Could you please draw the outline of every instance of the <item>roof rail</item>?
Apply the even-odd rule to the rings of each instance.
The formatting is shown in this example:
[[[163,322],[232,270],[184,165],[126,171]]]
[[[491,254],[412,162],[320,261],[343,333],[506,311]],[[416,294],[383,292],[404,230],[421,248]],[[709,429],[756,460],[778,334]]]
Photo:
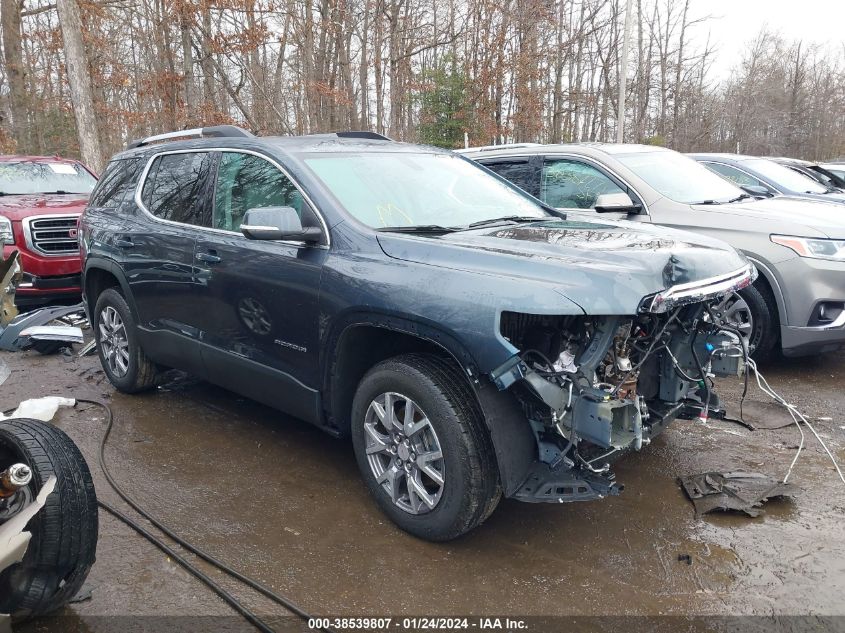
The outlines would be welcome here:
[[[332,137],[341,138],[346,138],[374,140],[393,141],[393,139],[378,133],[370,131],[335,131],[337,132],[321,133],[317,133],[307,134],[311,137],[321,137],[328,138]]]
[[[468,152],[476,152],[495,151],[501,149],[514,149],[526,147],[532,147],[539,146],[539,143],[526,142],[524,143],[511,143],[463,148],[452,150],[459,153]]]
[[[130,142],[127,146],[127,149],[131,149],[144,146],[155,142],[162,141],[185,138],[216,138],[225,137],[246,138],[255,136],[250,132],[240,127],[229,125],[220,125],[201,128],[196,128],[165,133],[152,136]]]

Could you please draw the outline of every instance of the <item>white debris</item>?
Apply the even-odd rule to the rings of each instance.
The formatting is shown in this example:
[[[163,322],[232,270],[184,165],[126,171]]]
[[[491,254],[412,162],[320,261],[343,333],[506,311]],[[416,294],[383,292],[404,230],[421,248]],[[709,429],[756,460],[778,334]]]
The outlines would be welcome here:
[[[54,326],[46,325],[44,326],[33,326],[25,329],[18,335],[22,338],[29,338],[33,340],[48,341],[56,341],[72,343],[83,343],[84,336],[81,328],[72,326]]]
[[[59,407],[74,407],[76,403],[75,399],[53,396],[37,398],[23,401],[9,417],[0,414],[0,419],[27,418],[40,420],[46,422],[51,421],[55,415]]]

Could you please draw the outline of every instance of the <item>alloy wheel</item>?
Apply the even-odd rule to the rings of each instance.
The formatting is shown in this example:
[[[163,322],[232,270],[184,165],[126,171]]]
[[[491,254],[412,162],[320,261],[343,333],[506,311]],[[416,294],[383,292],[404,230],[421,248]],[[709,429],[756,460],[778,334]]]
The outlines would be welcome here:
[[[416,402],[401,394],[390,392],[383,393],[372,400],[366,413],[364,425],[367,459],[376,481],[396,506],[411,514],[424,514],[433,510],[441,499],[445,483],[445,466],[441,446],[436,433],[429,419]]]
[[[733,293],[724,298],[719,304],[714,307],[714,313],[721,324],[727,325],[738,330],[741,335],[748,345],[749,353],[753,352],[759,342],[757,339],[760,337],[754,331],[754,323],[752,314],[749,305],[739,294]]]
[[[119,378],[124,376],[129,370],[129,343],[124,322],[115,308],[111,306],[107,306],[101,311],[98,323],[100,338],[99,342],[104,360],[108,363],[109,368],[113,375]]]

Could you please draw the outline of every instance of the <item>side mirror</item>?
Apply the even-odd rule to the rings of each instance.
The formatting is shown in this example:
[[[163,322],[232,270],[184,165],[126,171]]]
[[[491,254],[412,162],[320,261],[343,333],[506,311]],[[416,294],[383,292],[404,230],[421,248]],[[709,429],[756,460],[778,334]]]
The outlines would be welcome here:
[[[739,187],[747,193],[752,196],[756,198],[769,198],[774,195],[765,187],[761,185],[743,185]]]
[[[594,211],[598,213],[609,213],[613,212],[631,214],[637,214],[641,212],[642,208],[639,204],[634,204],[629,195],[623,192],[602,194],[597,197],[594,207]]]
[[[303,227],[299,215],[293,207],[265,207],[249,209],[245,214],[240,229],[247,238],[257,240],[285,240],[309,242],[318,242],[323,234],[318,227]]]

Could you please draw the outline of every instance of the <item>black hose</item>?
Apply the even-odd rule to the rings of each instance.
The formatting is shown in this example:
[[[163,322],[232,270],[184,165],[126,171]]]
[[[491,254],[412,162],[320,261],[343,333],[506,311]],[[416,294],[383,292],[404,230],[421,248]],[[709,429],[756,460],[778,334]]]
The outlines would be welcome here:
[[[273,629],[228,592],[216,583],[210,577],[190,563],[174,550],[161,540],[121,512],[102,501],[98,500],[99,506],[142,536],[166,554],[211,589],[236,611],[263,633],[276,633]]]
[[[103,408],[107,415],[107,426],[99,447],[99,464],[107,481],[118,495],[131,507],[153,525],[181,546],[208,563],[241,582],[303,619],[307,620],[312,617],[294,603],[254,580],[246,576],[183,539],[140,506],[112,477],[105,458],[105,448],[113,427],[114,417],[111,408],[106,404],[97,400],[78,398],[77,402],[92,404]],[[227,598],[224,590],[215,584],[199,570],[189,567],[190,563],[183,560],[179,562],[227,601],[237,611],[263,632],[272,631],[269,627],[232,597]],[[112,508],[101,502],[102,507],[131,527],[155,545],[170,555],[172,551],[164,544],[146,530]],[[331,633],[331,629],[317,629],[327,633]]]

